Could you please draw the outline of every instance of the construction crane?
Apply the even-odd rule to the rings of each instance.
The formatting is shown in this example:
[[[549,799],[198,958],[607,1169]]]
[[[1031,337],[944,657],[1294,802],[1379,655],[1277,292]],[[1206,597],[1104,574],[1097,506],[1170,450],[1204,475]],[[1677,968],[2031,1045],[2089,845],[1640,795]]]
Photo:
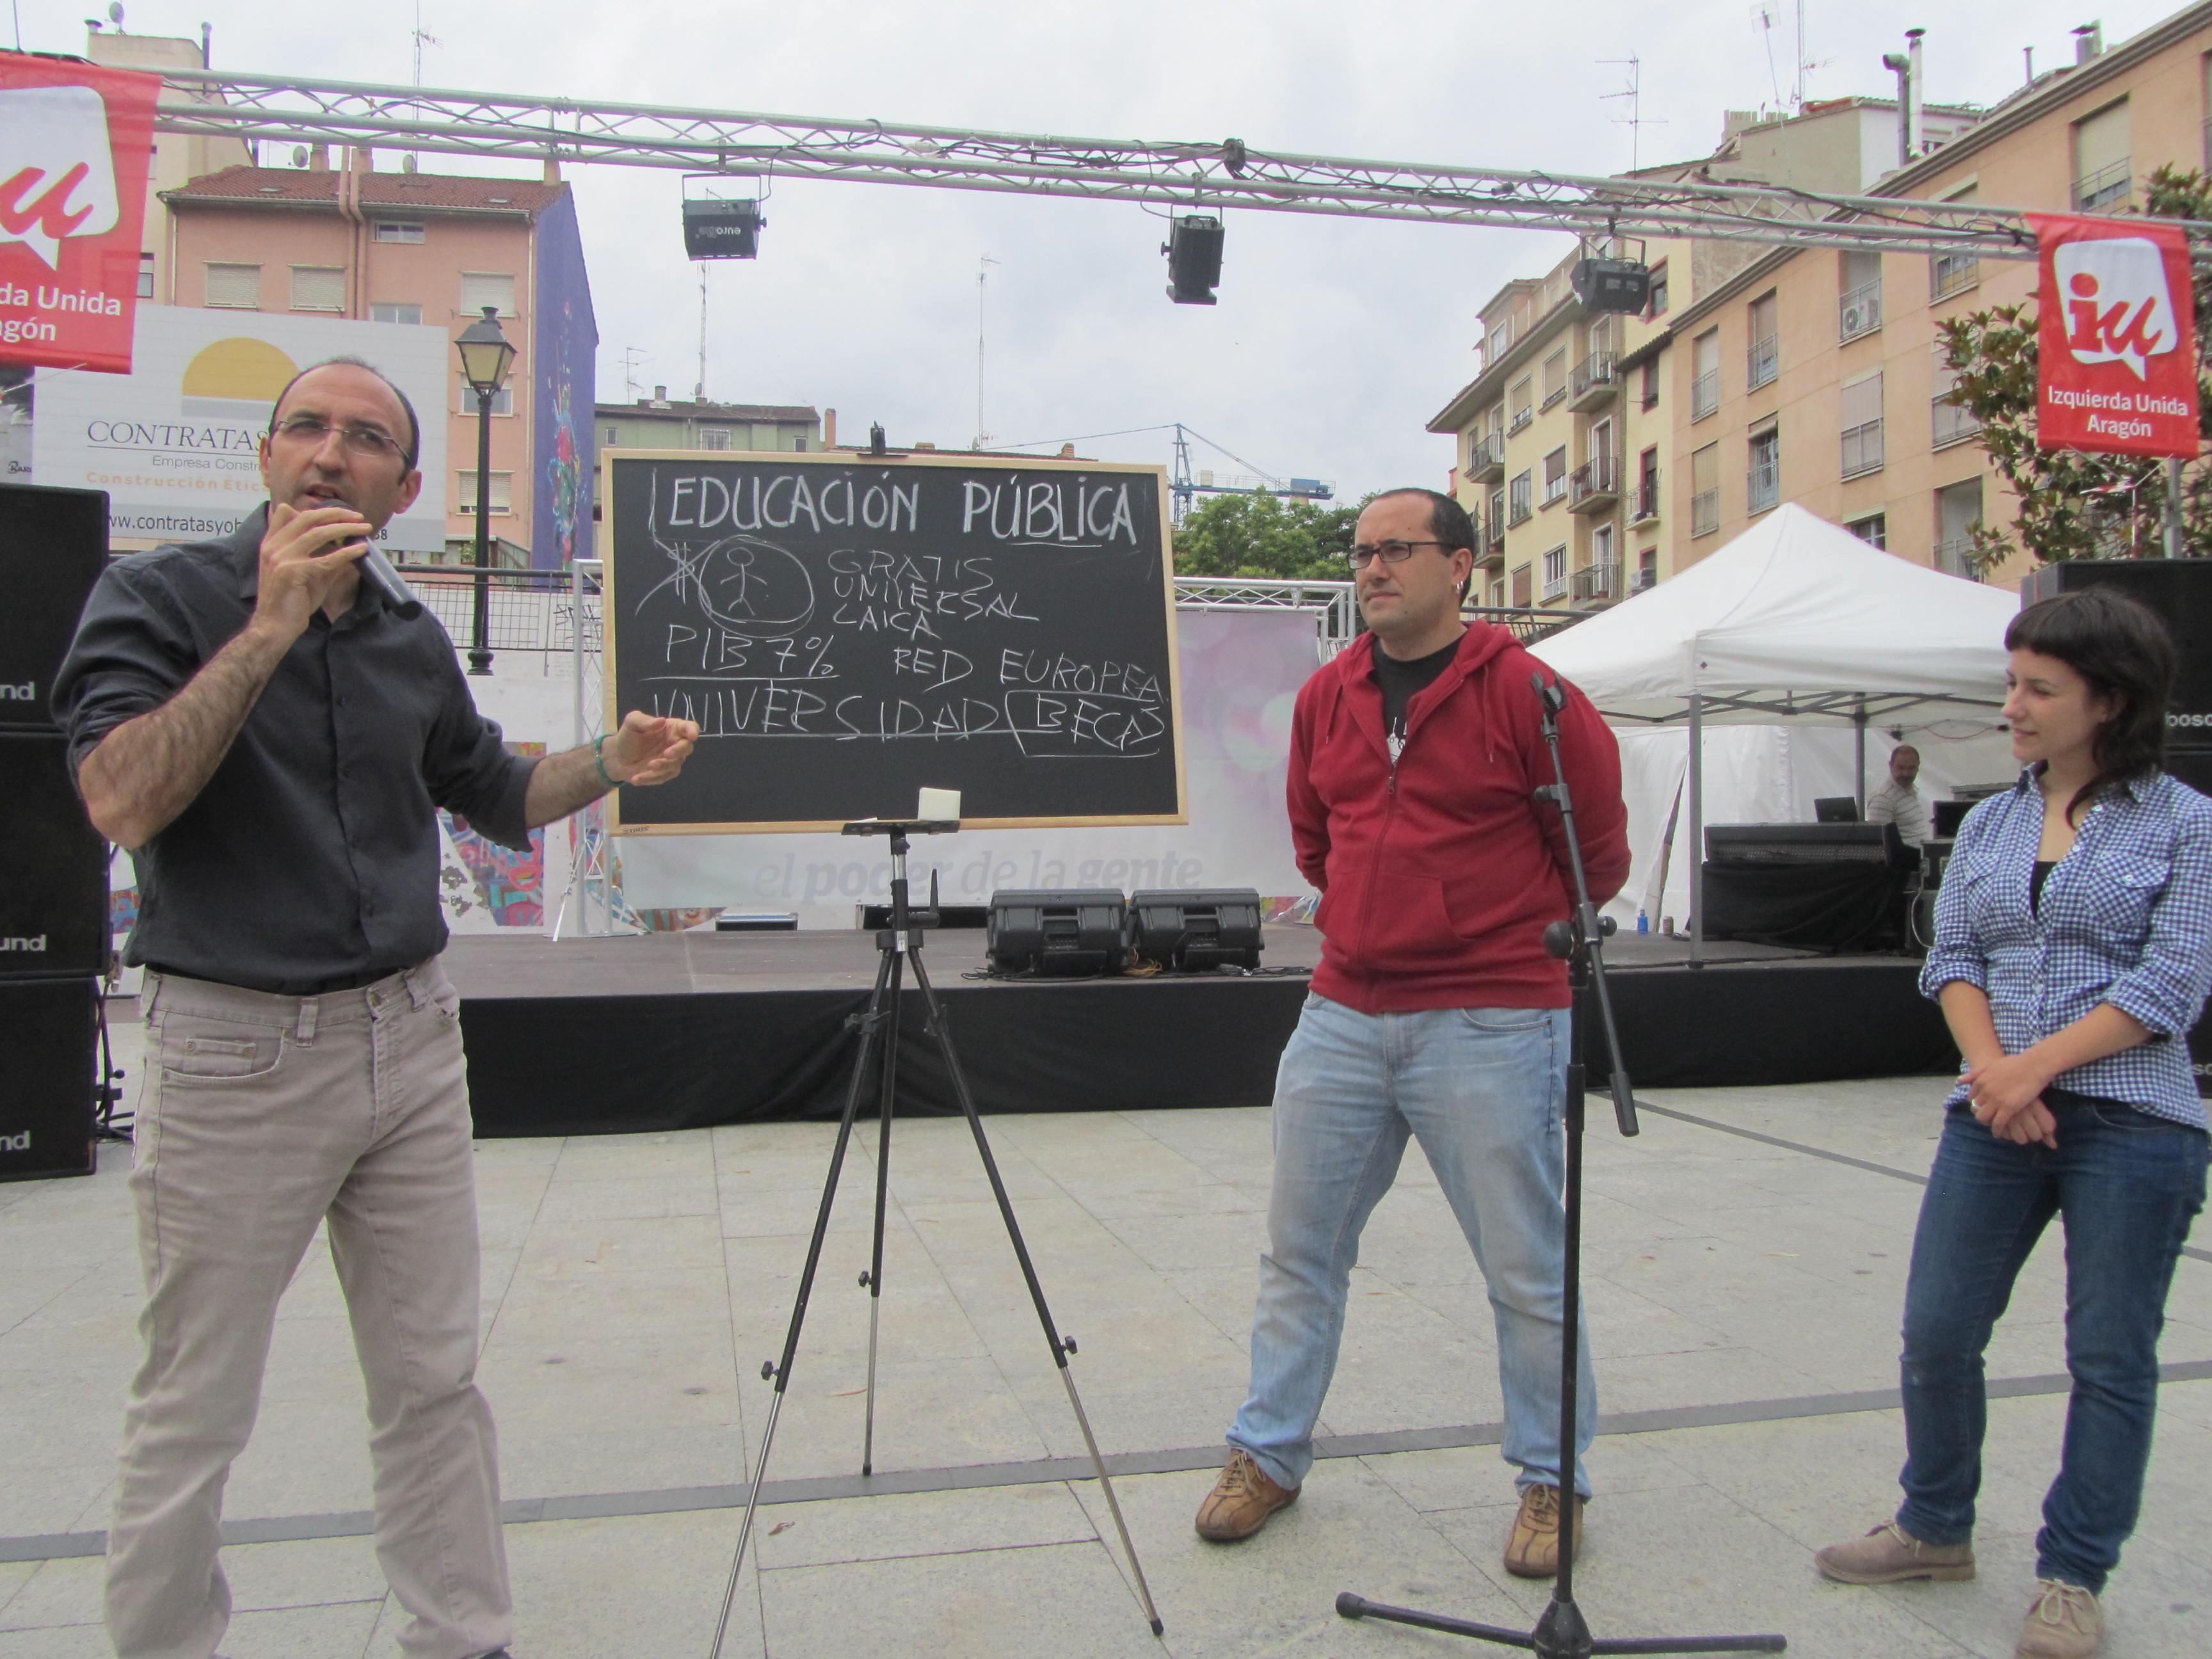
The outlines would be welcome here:
[[[1590,237],[1694,237],[1765,245],[2021,259],[2037,257],[2037,239],[2021,210],[1984,204],[1686,179],[1622,179],[1439,164],[1337,158],[1265,150],[1237,139],[1169,143],[1002,133],[882,122],[636,105],[170,68],[162,73],[176,92],[157,106],[158,131],[307,145],[329,143],[521,160],[617,164],[762,179],[804,178],[1137,202],[1216,212],[1224,208],[1564,231]],[[2212,262],[2212,223],[2179,221],[2200,262]]]

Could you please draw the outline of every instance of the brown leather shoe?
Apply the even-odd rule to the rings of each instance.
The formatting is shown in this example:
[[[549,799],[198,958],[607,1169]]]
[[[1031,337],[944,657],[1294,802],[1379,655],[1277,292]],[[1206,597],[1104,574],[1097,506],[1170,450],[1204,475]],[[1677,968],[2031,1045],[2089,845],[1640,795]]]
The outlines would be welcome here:
[[[1216,1485],[1200,1505],[1194,1523],[1200,1536],[1216,1542],[1239,1541],[1261,1530],[1273,1512],[1295,1501],[1300,1489],[1281,1487],[1261,1472],[1247,1450],[1234,1448]]]
[[[1559,1567],[1559,1488],[1551,1484],[1536,1484],[1525,1487],[1504,1555],[1504,1565],[1510,1573],[1522,1577],[1545,1578],[1555,1577]],[[1583,1538],[1584,1500],[1577,1497],[1576,1558],[1578,1561]]]
[[[1870,1530],[1864,1537],[1824,1547],[1815,1553],[1815,1564],[1820,1574],[1836,1582],[1861,1585],[1884,1584],[1913,1580],[1964,1581],[1975,1577],[1975,1560],[1971,1543],[1951,1546],[1929,1545],[1916,1538],[1893,1519]]]

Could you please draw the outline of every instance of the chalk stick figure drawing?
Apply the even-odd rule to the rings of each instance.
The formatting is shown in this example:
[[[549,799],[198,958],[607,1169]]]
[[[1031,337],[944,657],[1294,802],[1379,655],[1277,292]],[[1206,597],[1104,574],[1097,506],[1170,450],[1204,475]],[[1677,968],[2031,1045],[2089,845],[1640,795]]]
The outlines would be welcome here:
[[[817,603],[811,578],[802,562],[788,550],[763,538],[741,532],[699,548],[653,537],[654,547],[670,561],[666,575],[637,602],[639,614],[659,592],[672,589],[679,601],[696,607],[708,619],[734,633],[776,638],[804,629]]]

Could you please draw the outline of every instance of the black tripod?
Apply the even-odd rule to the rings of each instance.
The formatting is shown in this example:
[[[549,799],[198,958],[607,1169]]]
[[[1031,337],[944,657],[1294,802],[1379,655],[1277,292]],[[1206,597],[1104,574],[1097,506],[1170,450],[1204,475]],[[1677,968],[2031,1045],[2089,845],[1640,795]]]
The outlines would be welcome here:
[[[1539,672],[1532,680],[1542,706],[1542,727],[1556,781],[1534,792],[1559,811],[1576,887],[1577,907],[1572,920],[1548,924],[1542,938],[1547,955],[1568,963],[1571,991],[1571,1030],[1565,1094],[1565,1262],[1562,1319],[1559,1564],[1552,1599],[1532,1633],[1370,1601],[1351,1591],[1339,1594],[1335,1609],[1346,1618],[1375,1618],[1532,1650],[1544,1659],[1584,1659],[1593,1655],[1783,1651],[1787,1641],[1780,1635],[1595,1639],[1572,1595],[1577,1523],[1576,1482],[1577,1378],[1580,1309],[1579,1260],[1585,1084],[1581,1016],[1587,994],[1593,990],[1610,1062],[1610,1085],[1620,1132],[1631,1138],[1639,1132],[1631,1085],[1623,1060],[1602,961],[1602,939],[1615,929],[1612,920],[1600,917],[1590,898],[1571,800],[1560,758],[1558,714],[1565,705],[1565,692]]]
[[[957,830],[956,821],[871,820],[846,823],[842,833],[851,836],[884,835],[890,838],[891,909],[888,926],[876,934],[880,960],[869,1004],[846,1025],[859,1031],[860,1041],[825,1183],[780,1360],[764,1362],[760,1376],[774,1384],[774,1393],[710,1658],[720,1659],[783,1399],[790,1375],[872,1049],[880,1037],[878,1085],[879,1139],[871,1266],[859,1281],[870,1293],[870,1322],[862,1475],[872,1474],[873,1414],[890,1138],[897,1076],[903,971],[908,965],[963,1114],[966,1118],[1053,1358],[1059,1370],[1131,1569],[1136,1591],[1155,1637],[1164,1631],[1068,1365],[1077,1341],[1059,1334],[951,1040],[950,1030],[921,957],[924,932],[939,921],[936,910],[909,908],[906,861],[909,836]]]

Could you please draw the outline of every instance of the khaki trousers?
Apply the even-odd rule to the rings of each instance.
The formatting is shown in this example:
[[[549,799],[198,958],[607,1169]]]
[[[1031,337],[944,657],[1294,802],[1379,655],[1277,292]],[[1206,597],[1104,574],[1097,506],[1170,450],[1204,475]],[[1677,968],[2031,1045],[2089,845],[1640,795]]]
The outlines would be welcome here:
[[[478,1346],[479,1261],[469,1109],[456,995],[434,961],[356,991],[299,999],[147,973],[142,995],[148,1042],[131,1178],[147,1300],[139,1322],[146,1354],[131,1389],[106,1565],[106,1624],[119,1659],[210,1659],[227,1626],[232,1601],[218,1557],[222,1488],[256,1418],[276,1305],[324,1219],[366,1387],[379,1560],[407,1620],[399,1643],[409,1659],[473,1659],[507,1643],[510,1608],[491,1413],[473,1381]]]

